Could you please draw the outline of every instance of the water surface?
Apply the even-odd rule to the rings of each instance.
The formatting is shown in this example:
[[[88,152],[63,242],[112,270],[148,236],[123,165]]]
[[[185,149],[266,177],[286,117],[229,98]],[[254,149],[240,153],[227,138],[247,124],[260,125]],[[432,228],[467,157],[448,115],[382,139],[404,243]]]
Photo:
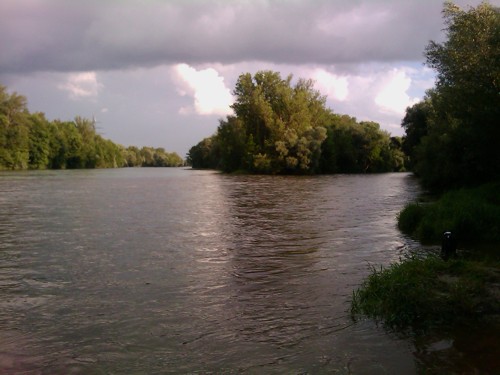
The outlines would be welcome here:
[[[410,174],[296,177],[224,175],[209,171],[146,169],[17,172],[0,174],[0,370],[30,374],[83,374],[235,373],[302,373],[411,374],[416,372],[413,344],[390,334],[368,320],[354,323],[349,314],[349,302],[353,291],[368,273],[370,265],[388,265],[415,244],[397,231],[395,219],[400,209],[419,194],[419,187]]]

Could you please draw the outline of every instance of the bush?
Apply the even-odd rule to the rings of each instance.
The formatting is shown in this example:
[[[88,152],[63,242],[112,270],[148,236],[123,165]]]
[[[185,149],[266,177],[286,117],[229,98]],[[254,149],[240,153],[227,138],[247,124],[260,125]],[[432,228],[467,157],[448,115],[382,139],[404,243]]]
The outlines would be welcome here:
[[[436,202],[425,204],[412,203],[406,206],[400,213],[398,217],[398,226],[401,231],[424,242],[439,242],[444,231],[453,231],[460,243],[498,243],[500,239],[500,183],[494,183],[471,189],[462,189],[448,192],[442,195]]]
[[[371,274],[361,287],[353,293],[351,310],[353,315],[364,314],[381,320],[389,326],[395,328],[402,328],[425,329],[435,326],[450,326],[457,323],[478,319],[492,313],[498,313],[500,306],[499,302],[490,287],[499,281],[498,274],[491,265],[487,266],[481,263],[457,259],[446,262],[435,256],[430,256],[424,259],[411,258],[392,265],[387,268],[373,269]]]
[[[424,215],[424,208],[420,204],[416,203],[409,203],[400,213],[398,217],[398,225],[399,229],[405,233],[411,234],[415,232],[422,219]]]

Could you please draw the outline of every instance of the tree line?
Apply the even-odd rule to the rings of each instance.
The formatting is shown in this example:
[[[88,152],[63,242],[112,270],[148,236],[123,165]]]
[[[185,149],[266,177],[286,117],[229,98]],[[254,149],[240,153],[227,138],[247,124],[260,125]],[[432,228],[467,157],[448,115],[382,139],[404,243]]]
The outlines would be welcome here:
[[[42,169],[106,168],[127,167],[172,167],[181,166],[185,163],[182,158],[175,153],[166,152],[164,148],[141,147],[124,147],[104,138],[97,133],[94,121],[77,116],[73,121],[48,121],[43,113],[30,113],[27,108],[27,101],[25,97],[16,93],[9,94],[6,87],[0,85],[0,169],[7,170]]]
[[[253,173],[290,174],[334,173],[367,173],[397,171],[403,170],[405,157],[402,150],[402,140],[397,137],[392,137],[375,122],[359,122],[353,117],[335,114],[325,106],[326,98],[313,88],[314,82],[310,80],[300,79],[293,85],[291,75],[284,79],[276,71],[259,71],[253,77],[250,73],[242,74],[238,79],[234,92],[236,99],[232,106],[235,114],[219,121],[218,129],[214,135],[204,139],[190,149],[186,161],[195,168],[211,168],[232,172],[240,170]]]
[[[215,134],[203,140],[189,150],[187,160],[194,168],[215,168],[228,172],[240,170],[259,173],[362,173],[413,170],[425,187],[437,191],[500,180],[500,128],[499,124],[500,112],[500,10],[485,1],[475,8],[464,10],[447,0],[443,9],[447,40],[442,43],[431,41],[425,50],[426,64],[437,72],[436,86],[427,92],[423,100],[407,109],[402,124],[405,134],[402,138],[392,137],[373,122],[358,122],[352,117],[335,114],[325,106],[325,98],[313,88],[313,81],[301,79],[292,86],[292,75],[283,80],[278,72],[260,71],[253,76],[248,73],[240,76],[233,93],[237,99],[233,105],[234,115],[221,120]]]
[[[426,96],[422,101],[407,109],[402,125],[406,133],[403,140],[403,149],[408,156],[407,163],[421,179],[426,187],[436,190],[443,190],[481,184],[500,180],[500,9],[484,2],[476,7],[464,10],[450,2],[446,2],[443,9],[447,39],[442,43],[430,42],[425,50],[426,64],[437,72],[437,79],[435,87],[427,92]]]

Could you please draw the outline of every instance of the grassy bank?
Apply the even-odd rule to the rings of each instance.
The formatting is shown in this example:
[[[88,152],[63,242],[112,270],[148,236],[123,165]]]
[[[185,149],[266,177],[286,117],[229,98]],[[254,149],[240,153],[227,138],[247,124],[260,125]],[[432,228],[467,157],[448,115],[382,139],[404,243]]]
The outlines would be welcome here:
[[[398,217],[398,226],[401,231],[425,243],[438,243],[444,231],[453,231],[459,243],[471,243],[475,244],[486,243],[500,243],[500,183],[496,182],[476,188],[455,190],[443,194],[437,201],[429,203],[411,203],[405,207]]]
[[[352,309],[353,314],[364,314],[383,321],[393,328],[410,328],[423,329],[434,327],[452,326],[458,323],[472,323],[478,320],[493,317],[498,320],[500,313],[500,267],[499,254],[489,254],[489,260],[475,253],[471,259],[460,257],[446,262],[436,256],[429,256],[423,259],[415,257],[403,260],[386,268],[373,268],[371,274],[353,294]],[[492,183],[480,187],[446,192],[434,202],[411,203],[405,207],[398,217],[398,225],[401,231],[425,243],[439,243],[444,231],[452,231],[458,240],[459,250],[464,244],[476,249],[481,244],[490,244],[491,249],[499,248],[500,240],[500,183]]]
[[[371,274],[361,287],[353,293],[352,310],[353,315],[363,314],[382,321],[391,327],[400,329],[410,328],[419,330],[440,327],[450,327],[463,322],[470,323],[489,318],[497,319],[500,312],[500,263],[495,264],[461,259],[454,259],[446,262],[435,256],[430,256],[424,259],[411,258],[392,265],[387,268],[373,269]]]

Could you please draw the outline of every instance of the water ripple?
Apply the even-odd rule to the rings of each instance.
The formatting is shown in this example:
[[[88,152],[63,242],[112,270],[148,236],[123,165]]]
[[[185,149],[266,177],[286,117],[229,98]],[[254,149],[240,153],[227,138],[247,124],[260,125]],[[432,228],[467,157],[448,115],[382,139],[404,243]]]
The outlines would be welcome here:
[[[411,373],[415,371],[410,350],[372,325],[354,325],[346,312],[353,288],[368,274],[368,264],[387,264],[412,244],[395,229],[395,215],[419,190],[410,175],[294,177],[268,176],[228,176],[206,171],[137,169],[132,170],[5,173],[0,176],[0,372],[100,374],[109,373],[191,373],[196,372],[303,373],[355,371],[369,374],[377,366],[393,373]]]

